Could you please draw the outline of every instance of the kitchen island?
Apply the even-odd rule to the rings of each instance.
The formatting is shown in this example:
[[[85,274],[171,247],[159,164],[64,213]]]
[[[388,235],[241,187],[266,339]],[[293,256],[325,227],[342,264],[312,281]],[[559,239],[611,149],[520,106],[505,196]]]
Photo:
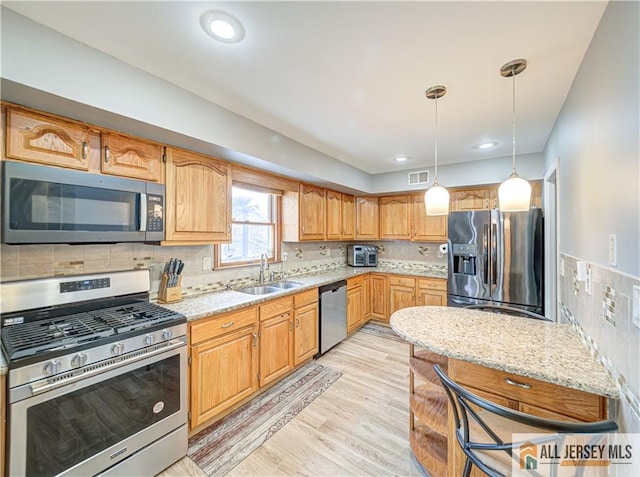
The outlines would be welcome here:
[[[410,343],[410,372],[411,411],[410,438],[414,454],[432,475],[459,475],[464,462],[454,436],[454,425],[444,392],[432,375],[433,357],[437,355],[451,377],[476,394],[504,406],[543,417],[575,421],[595,421],[612,416],[612,402],[620,397],[613,380],[581,340],[576,330],[570,325],[459,308],[439,307],[413,307],[398,311],[391,316],[390,325],[396,333]],[[423,381],[421,385],[415,386],[414,378]]]

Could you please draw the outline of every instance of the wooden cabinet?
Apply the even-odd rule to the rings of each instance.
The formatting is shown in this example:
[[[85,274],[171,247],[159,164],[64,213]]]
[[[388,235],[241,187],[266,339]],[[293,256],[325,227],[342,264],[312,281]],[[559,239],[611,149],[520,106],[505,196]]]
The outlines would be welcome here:
[[[363,316],[363,286],[364,278],[360,275],[359,277],[349,278],[347,281],[347,333],[357,330],[364,323]]]
[[[448,233],[447,229],[448,225],[447,216],[427,216],[424,201],[424,194],[412,196],[412,219],[411,240],[425,242],[446,242]]]
[[[190,327],[191,340],[190,393],[191,425],[192,429],[208,420],[257,391],[258,387],[257,318],[256,307],[252,307],[235,312],[232,312],[195,322]]]
[[[497,188],[492,186],[486,186],[488,187],[468,188],[461,190],[455,190],[450,192],[450,211],[490,210],[497,207]]]
[[[259,344],[259,383],[260,387],[264,386],[287,374],[293,367],[294,358],[293,353],[293,316],[292,297],[288,296],[268,302],[260,306]]]
[[[418,279],[417,285],[416,306],[447,306],[447,281],[444,279],[421,279]]]
[[[364,239],[371,240],[379,238],[379,224],[378,201],[377,197],[356,197],[356,239]]]
[[[356,223],[355,214],[356,216],[355,207],[355,197],[351,195],[342,194],[342,240],[354,240],[356,235],[355,232]]]
[[[342,215],[343,211],[342,202],[342,194],[338,192],[327,190],[326,193],[326,240],[339,240],[342,238],[343,226]]]
[[[371,320],[371,316],[372,304],[371,281],[371,274],[364,275],[363,286],[363,318],[365,323]]]
[[[294,332],[294,367],[311,358],[318,352],[319,348],[318,344],[319,338],[319,320],[318,289],[313,289],[294,295],[294,321],[295,325]]]
[[[125,135],[107,132],[103,132],[101,136],[102,140],[101,172],[107,174],[142,180],[163,183],[163,164],[162,160],[163,146],[156,143]]]
[[[6,158],[87,171],[98,168],[100,160],[100,136],[97,130],[83,124],[25,110],[8,107],[6,111]]]
[[[7,410],[6,401],[6,375],[1,375],[0,378],[0,477],[3,477],[5,474],[4,470],[6,461],[5,457],[6,429]]]
[[[166,244],[227,242],[231,240],[231,173],[229,164],[204,156],[179,149],[167,148],[166,179],[166,217],[165,226]]]
[[[471,391],[484,398],[510,408],[533,414],[538,416],[569,421],[580,421],[587,422],[607,419],[607,403],[604,397],[521,376],[463,361],[449,358],[448,373],[452,379]],[[448,450],[448,463],[449,475],[460,475],[464,465],[464,455],[458,445],[451,445]],[[455,442],[454,437],[455,429],[451,411],[449,413],[448,428],[451,442]],[[471,475],[477,477],[484,475],[474,468]]]
[[[405,308],[415,306],[416,300],[416,279],[411,277],[389,276],[389,317],[396,311]]]
[[[379,209],[379,238],[385,240],[410,240],[412,227],[411,223],[412,213],[412,197],[408,195],[399,196],[381,197],[378,199]]]
[[[371,274],[371,311],[370,318],[379,321],[388,322],[389,318],[387,307],[388,298],[387,279],[386,275],[373,273],[375,274]]]
[[[283,240],[296,242],[301,241],[325,240],[326,236],[326,210],[325,189],[302,183],[300,183],[298,192],[285,192],[282,201],[283,205],[282,218],[282,230]]]

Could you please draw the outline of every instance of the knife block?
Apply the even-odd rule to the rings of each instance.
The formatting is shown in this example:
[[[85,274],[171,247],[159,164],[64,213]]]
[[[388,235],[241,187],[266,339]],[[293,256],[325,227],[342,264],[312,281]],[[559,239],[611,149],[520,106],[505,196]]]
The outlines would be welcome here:
[[[157,301],[160,303],[174,303],[182,301],[181,287],[182,275],[178,276],[178,280],[176,286],[172,287],[168,287],[169,275],[163,272],[162,276]]]

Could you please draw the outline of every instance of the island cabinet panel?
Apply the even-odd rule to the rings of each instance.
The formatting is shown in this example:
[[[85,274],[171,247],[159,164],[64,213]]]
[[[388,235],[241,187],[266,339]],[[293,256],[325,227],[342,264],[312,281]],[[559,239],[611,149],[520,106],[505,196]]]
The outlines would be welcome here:
[[[351,195],[342,194],[342,240],[351,240],[355,239],[356,218],[355,220],[356,213],[355,208],[355,197]]]
[[[427,216],[424,201],[424,194],[413,196],[412,213],[412,221],[411,240],[415,241],[430,242],[446,242],[448,233],[447,228],[448,227],[447,216]]]
[[[186,151],[171,148],[167,148],[166,181],[166,222],[165,227],[167,245],[171,242],[200,243],[227,242],[231,240],[231,172],[230,165],[218,160]]]
[[[100,136],[97,130],[83,124],[25,110],[8,107],[6,111],[6,157],[10,159],[75,169],[85,171],[96,170],[100,161]]]
[[[412,201],[409,195],[402,196],[380,197],[378,201],[379,205],[379,221],[380,231],[379,238],[389,240],[409,240],[411,237],[411,223]]]
[[[121,134],[102,132],[102,149],[101,172],[107,174],[161,183],[163,182],[163,145]]]
[[[378,201],[378,197],[356,197],[356,239],[365,239],[370,240],[379,238],[379,222]]]
[[[191,326],[191,345],[190,388],[191,414],[190,429],[196,427],[219,414],[252,394],[258,390],[257,316],[255,306],[237,313],[233,312],[196,322],[195,326]]]

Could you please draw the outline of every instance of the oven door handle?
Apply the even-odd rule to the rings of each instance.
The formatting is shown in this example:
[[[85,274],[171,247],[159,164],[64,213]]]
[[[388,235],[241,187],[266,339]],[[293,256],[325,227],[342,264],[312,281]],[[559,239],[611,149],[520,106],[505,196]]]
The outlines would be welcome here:
[[[32,396],[33,396],[65,386],[90,377],[105,373],[106,372],[132,363],[150,357],[187,345],[183,339],[180,339],[172,342],[166,346],[144,354],[143,356],[138,355],[133,359],[126,359],[107,365],[98,367],[93,370],[48,384],[34,384],[30,385]]]

